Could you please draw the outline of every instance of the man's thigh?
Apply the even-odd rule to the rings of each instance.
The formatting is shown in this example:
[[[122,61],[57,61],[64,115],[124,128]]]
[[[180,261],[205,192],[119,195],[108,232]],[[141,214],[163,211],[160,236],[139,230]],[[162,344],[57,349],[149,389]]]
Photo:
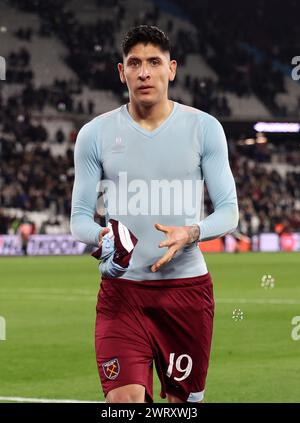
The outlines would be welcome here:
[[[150,325],[150,332],[156,343],[155,363],[162,386],[161,396],[165,398],[167,394],[184,402],[198,402],[203,400],[207,373],[209,362],[213,325],[214,310],[213,289],[211,280],[209,276],[201,280],[201,284],[165,290],[161,293],[163,298],[158,304],[157,311],[152,313]]]
[[[153,354],[149,344],[149,340],[141,324],[137,309],[133,311],[127,303],[121,303],[114,292],[114,287],[100,291],[98,298],[95,333],[95,347],[98,370],[103,390],[105,397],[111,391],[127,385],[139,385],[145,387],[145,398],[147,402],[153,402]]]

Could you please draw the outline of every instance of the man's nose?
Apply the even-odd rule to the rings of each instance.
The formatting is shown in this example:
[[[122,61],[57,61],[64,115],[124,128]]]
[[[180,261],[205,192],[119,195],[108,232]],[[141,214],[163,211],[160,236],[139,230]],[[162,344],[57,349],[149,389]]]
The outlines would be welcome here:
[[[147,64],[142,64],[141,68],[140,69],[139,75],[138,75],[141,80],[145,80],[150,77],[150,74],[149,69]]]

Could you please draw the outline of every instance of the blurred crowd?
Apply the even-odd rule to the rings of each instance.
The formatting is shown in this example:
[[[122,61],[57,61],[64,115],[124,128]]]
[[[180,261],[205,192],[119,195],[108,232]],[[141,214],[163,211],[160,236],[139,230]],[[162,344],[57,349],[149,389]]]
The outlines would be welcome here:
[[[198,29],[198,51],[216,72],[219,78],[219,88],[231,91],[242,97],[254,93],[271,110],[273,115],[285,116],[287,112],[286,108],[277,103],[276,94],[285,92],[284,81],[284,75],[291,76],[291,61],[294,56],[299,55],[300,28],[297,20],[299,15],[299,4],[297,0],[289,0],[287,4],[283,4],[280,0],[273,0],[271,6],[268,0],[255,0],[241,4],[238,0],[231,0],[227,2],[219,2],[215,0],[203,0],[199,2],[187,2],[183,0],[174,0],[172,1],[183,8]],[[299,117],[299,109],[294,112]]]
[[[121,51],[116,39],[116,32],[120,27],[126,13],[123,3],[117,0],[107,2],[111,10],[110,18],[99,19],[94,23],[84,23],[80,22],[73,11],[68,8],[68,1],[49,0],[47,3],[40,0],[11,0],[12,3],[23,10],[37,13],[42,21],[38,34],[30,34],[30,41],[35,36],[50,37],[53,33],[58,37],[67,49],[68,53],[65,59],[66,64],[74,71],[80,83],[85,85],[92,89],[112,90],[121,102],[128,101],[127,93],[120,81],[116,68],[116,63],[121,61]],[[202,108],[210,113],[214,113],[220,116],[230,116],[231,111],[222,86],[207,78],[201,79],[197,78],[193,79],[191,75],[187,75],[184,86],[192,95],[192,106]],[[172,57],[176,59],[180,65],[185,65],[187,54],[200,52],[197,40],[189,31],[176,28],[172,19],[169,19],[166,24],[166,30],[172,42]],[[72,105],[73,88],[69,86],[71,81],[64,80],[64,86],[47,87],[47,96],[42,98],[56,108],[61,102],[67,111],[76,112],[83,111]],[[160,8],[154,5],[152,9],[141,12],[134,21],[133,25],[144,24],[157,25],[162,14]],[[102,7],[106,4],[97,0],[96,4]],[[20,29],[17,33],[24,33],[29,29]],[[32,70],[29,70],[30,74],[32,80]],[[175,99],[180,102],[180,97]],[[176,79],[172,85],[176,85]]]
[[[286,232],[295,232],[300,230],[300,172],[292,171],[288,171],[285,176],[280,175],[275,169],[269,170],[262,165],[252,161],[247,157],[236,153],[231,155],[232,170],[235,178],[240,211],[240,226],[241,232],[250,236],[258,233],[267,232],[277,232],[279,227]]]
[[[192,106],[205,108],[207,112],[227,117],[232,115],[225,92],[232,92],[240,96],[256,95],[274,115],[285,116],[287,111],[284,105],[278,103],[275,95],[285,92],[284,75],[291,72],[291,58],[297,54],[299,49],[300,30],[296,20],[298,13],[298,5],[296,0],[289,0],[289,7],[282,8],[282,3],[278,0],[273,1],[271,14],[269,4],[266,0],[254,0],[241,7],[238,1],[232,0],[228,3],[205,0],[198,2],[187,2],[183,0],[172,0],[173,5],[180,5],[197,29],[196,35],[177,26],[171,18],[163,25],[172,42],[172,55],[181,65],[185,65],[187,55],[191,53],[200,54],[218,76],[218,81],[214,82],[208,78],[203,80],[187,75],[184,87],[192,93]],[[122,101],[126,100],[126,94],[116,71],[116,63],[122,58],[116,35],[128,13],[124,2],[119,0],[102,1],[94,0],[94,4],[100,7],[107,5],[110,11],[109,17],[101,18],[92,23],[81,22],[69,5],[68,0],[7,0],[19,9],[38,14],[40,21],[39,33],[34,33],[27,27],[17,29],[15,33],[17,37],[31,41],[34,36],[44,37],[57,36],[69,51],[64,59],[66,63],[77,75],[79,84],[84,84],[93,89],[112,90]],[[68,111],[82,111],[81,105],[72,105],[73,81],[61,81],[62,85],[48,88],[53,94],[50,103],[56,107],[59,102],[63,103]],[[26,82],[33,80],[32,69],[27,69],[31,54],[24,48],[22,52],[12,53],[9,59],[10,65],[24,64],[26,69],[8,70],[11,79]],[[159,24],[163,12],[156,2],[152,7],[141,11],[134,20],[133,24]],[[283,15],[288,23],[290,29],[284,32],[282,24]],[[51,97],[51,92],[46,95],[45,102]],[[295,109],[295,116],[300,112]],[[56,98],[65,96],[64,100]]]
[[[30,211],[51,211],[51,215],[63,215],[68,218],[70,212],[71,196],[74,172],[73,165],[73,151],[71,147],[67,148],[65,156],[53,156],[45,143],[40,141],[32,142],[17,142],[12,138],[6,138],[2,136],[0,140],[1,161],[0,192],[0,203],[2,208],[13,208],[23,210],[25,214]],[[300,172],[295,170],[287,170],[285,175],[280,174],[274,167],[269,169],[264,165],[272,163],[272,145],[262,153],[260,146],[255,153],[255,148],[251,151],[247,148],[238,146],[237,140],[229,140],[229,152],[233,174],[236,182],[240,211],[240,230],[249,236],[262,232],[274,231],[279,224],[287,231],[300,231]],[[0,233],[6,233],[16,225],[16,218],[10,215],[5,217],[5,212],[0,213],[1,228]],[[208,213],[212,211],[210,202],[207,195],[206,200],[206,209]],[[290,150],[287,154],[293,154]],[[50,220],[49,225],[54,224]]]
[[[53,156],[47,146],[43,143],[39,141],[35,143],[17,142],[12,138],[2,138],[0,140],[1,161],[0,190],[0,203],[2,207],[21,209],[25,211],[40,211],[52,209],[57,214],[62,214],[67,215],[70,213],[71,191],[73,180],[73,150],[69,148],[64,156]]]
[[[299,144],[296,140],[267,142],[260,144],[247,145],[235,140],[229,140],[229,155],[232,169],[236,182],[240,211],[240,225],[242,232],[249,236],[263,232],[275,232],[282,231],[291,232],[300,230],[300,157]]]
[[[88,98],[84,105],[82,100],[75,100],[74,96],[82,93],[82,84],[79,79],[71,79],[67,80],[63,79],[55,78],[52,84],[45,85],[41,84],[36,88],[34,71],[31,66],[31,56],[30,52],[27,48],[23,47],[17,51],[13,51],[9,54],[7,62],[6,83],[11,84],[22,84],[22,89],[19,95],[10,95],[7,106],[13,108],[22,108],[27,110],[43,112],[46,106],[53,107],[56,111],[69,112],[75,114],[83,114],[94,115],[94,105],[93,99]],[[0,93],[0,102],[1,100],[1,91]]]
[[[82,93],[83,85],[93,89],[112,90],[118,97],[121,103],[126,101],[126,94],[116,71],[116,63],[121,59],[116,33],[128,11],[120,0],[94,0],[100,8],[106,4],[112,9],[109,18],[100,18],[93,23],[80,22],[73,11],[69,9],[67,0],[7,0],[12,4],[23,10],[35,13],[41,18],[38,33],[28,26],[15,29],[15,36],[27,42],[27,47],[9,53],[7,63],[7,84],[14,83],[23,85],[20,94],[3,97],[0,90],[0,149],[1,161],[0,186],[0,233],[15,232],[22,223],[22,218],[6,213],[4,208],[23,210],[24,214],[34,211],[41,212],[49,210],[52,216],[69,216],[73,178],[73,145],[76,138],[77,130],[67,133],[60,129],[56,131],[54,139],[50,139],[47,128],[32,118],[33,112],[43,112],[46,106],[61,112],[92,117],[95,113],[95,105],[92,99],[76,100],[75,96]],[[183,66],[189,53],[200,53],[215,71],[220,79],[216,82],[209,78],[200,78],[187,73],[182,86],[192,94],[193,101],[191,105],[222,118],[232,115],[224,90],[231,91],[240,96],[256,94],[275,115],[286,113],[276,103],[276,93],[284,91],[283,73],[274,67],[275,60],[288,61],[291,49],[279,41],[284,37],[274,33],[278,30],[276,13],[272,22],[268,15],[268,3],[264,0],[259,1],[259,7],[254,8],[257,22],[264,22],[265,28],[251,28],[248,5],[235,9],[235,20],[231,19],[232,9],[225,3],[214,7],[214,1],[190,2],[176,0],[172,3],[183,4],[193,20],[196,16],[197,37],[188,31],[177,28],[171,18],[166,23],[166,30],[172,41],[173,56]],[[282,173],[274,170],[275,164],[286,163],[292,166],[300,166],[300,153],[297,144],[271,143],[264,145],[240,146],[237,139],[229,141],[230,157],[237,188],[241,215],[240,228],[243,233],[251,235],[264,231],[275,231],[279,226],[287,231],[300,231],[300,172],[289,169]],[[64,61],[76,73],[76,78],[67,80],[56,78],[51,84],[36,86],[34,70],[31,65],[30,42],[36,37],[51,37],[54,33],[68,50]],[[155,4],[152,9],[140,13],[133,24],[157,24],[161,16],[161,10]],[[54,156],[48,145],[53,142],[66,146],[64,154]],[[59,226],[59,220],[45,219],[39,231],[46,232],[55,226]],[[291,32],[300,39],[298,25]],[[211,212],[211,204],[207,198],[206,211]],[[275,0],[275,9],[279,7],[279,1]],[[269,169],[266,164],[274,164]]]

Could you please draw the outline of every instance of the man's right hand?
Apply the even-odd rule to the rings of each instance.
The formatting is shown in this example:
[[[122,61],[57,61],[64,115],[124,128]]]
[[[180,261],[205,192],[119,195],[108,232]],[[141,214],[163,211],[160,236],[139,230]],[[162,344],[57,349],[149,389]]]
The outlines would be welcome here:
[[[103,229],[99,237],[99,248],[90,255],[101,261],[99,267],[102,276],[116,278],[122,276],[128,269],[133,251],[138,240],[130,230],[120,222],[113,219],[110,219],[107,227]]]
[[[100,247],[101,246],[103,241],[103,237],[110,232],[110,228],[106,227],[100,232],[99,236],[99,240],[98,247]]]

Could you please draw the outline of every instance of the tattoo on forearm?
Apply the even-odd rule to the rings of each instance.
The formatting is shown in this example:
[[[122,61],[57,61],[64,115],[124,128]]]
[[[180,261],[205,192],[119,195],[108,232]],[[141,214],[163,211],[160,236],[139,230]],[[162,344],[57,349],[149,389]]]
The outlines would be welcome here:
[[[198,225],[193,225],[189,227],[189,243],[195,242],[195,241],[199,239],[200,234],[200,230]]]

